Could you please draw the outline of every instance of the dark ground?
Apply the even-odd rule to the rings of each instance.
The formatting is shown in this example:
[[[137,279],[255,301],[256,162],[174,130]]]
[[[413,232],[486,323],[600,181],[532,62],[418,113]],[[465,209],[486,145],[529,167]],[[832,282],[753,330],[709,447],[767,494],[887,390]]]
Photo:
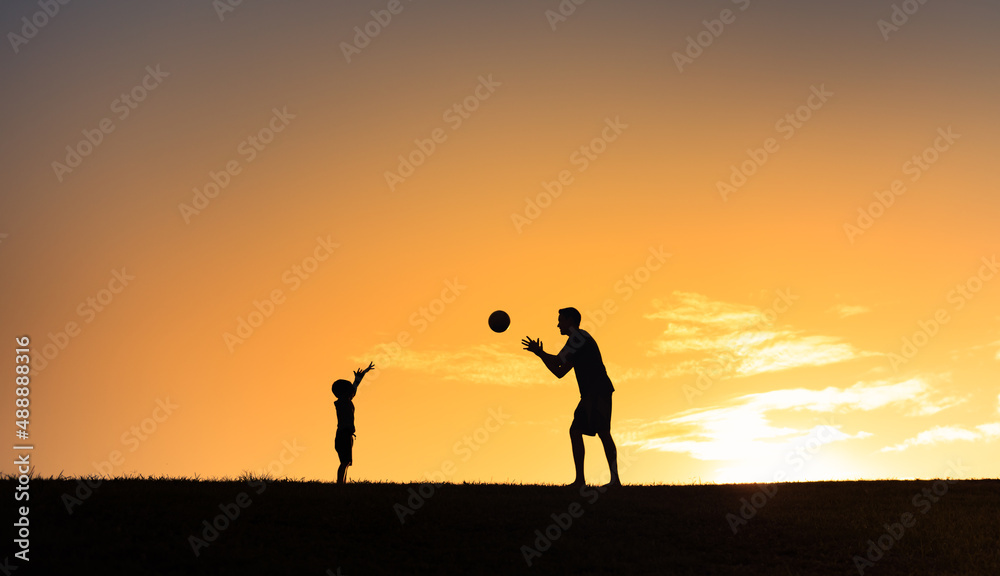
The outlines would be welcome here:
[[[778,484],[769,498],[759,485],[631,486],[605,492],[593,487],[581,491],[549,486],[473,484],[422,486],[426,499],[413,496],[422,485],[355,483],[340,487],[328,483],[262,480],[218,481],[129,479],[104,480],[88,497],[77,479],[34,479],[30,488],[30,564],[14,560],[13,528],[4,553],[17,574],[295,574],[299,575],[438,574],[728,574],[737,575],[860,574],[854,557],[866,558],[872,540],[890,548],[863,570],[869,575],[936,574],[963,575],[1000,574],[1000,481],[873,481]],[[16,480],[3,479],[4,491],[13,495]],[[191,537],[201,538],[207,545],[194,552]],[[218,532],[206,531],[206,523],[216,522]],[[536,530],[552,539],[548,547]],[[6,517],[17,521],[13,508]]]

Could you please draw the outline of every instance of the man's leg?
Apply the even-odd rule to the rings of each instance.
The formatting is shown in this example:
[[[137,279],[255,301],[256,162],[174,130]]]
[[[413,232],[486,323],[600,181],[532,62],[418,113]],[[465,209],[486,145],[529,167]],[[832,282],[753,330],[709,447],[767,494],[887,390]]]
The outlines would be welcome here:
[[[608,462],[611,476],[608,486],[619,486],[621,484],[618,472],[617,457],[617,449],[609,430],[598,434],[603,444]]]
[[[585,484],[584,467],[584,460],[585,450],[582,433],[571,429],[570,432],[572,449],[576,472],[576,476],[573,485],[581,485]]]

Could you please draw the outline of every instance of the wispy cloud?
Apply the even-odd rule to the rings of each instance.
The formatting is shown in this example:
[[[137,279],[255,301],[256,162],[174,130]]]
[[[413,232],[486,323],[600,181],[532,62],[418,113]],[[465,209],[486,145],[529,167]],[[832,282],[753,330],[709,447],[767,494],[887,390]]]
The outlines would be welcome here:
[[[787,442],[824,432],[822,436],[824,443],[868,437],[870,433],[862,431],[849,435],[831,421],[834,416],[853,411],[870,411],[893,405],[908,406],[912,416],[932,414],[961,402],[951,397],[940,398],[923,379],[915,378],[900,382],[860,382],[846,388],[830,387],[818,390],[799,388],[778,390],[741,396],[720,407],[687,410],[678,415],[642,426],[627,442],[645,449],[684,453],[701,460],[734,460],[759,459],[773,453]],[[805,411],[827,416],[827,420],[807,428],[780,427],[773,425],[769,415],[784,411],[798,412]]]
[[[705,332],[707,327],[715,327],[718,332],[725,333],[742,330],[761,324],[766,324],[766,320],[762,311],[756,307],[710,300],[705,295],[675,291],[672,295],[672,301],[667,303],[653,301],[657,311],[646,315],[645,318],[665,320],[671,323],[665,333],[688,337]]]
[[[652,343],[649,355],[684,354],[695,356],[675,363],[660,377],[673,377],[705,370],[720,376],[745,376],[809,366],[822,366],[874,355],[860,350],[836,337],[806,334],[802,331],[773,325],[780,311],[711,300],[704,295],[674,291],[669,302],[654,301],[655,311],[644,316],[649,320],[667,322],[666,327],[658,340]]]
[[[1000,422],[993,423],[983,424],[976,426],[977,430],[987,439],[993,439],[1000,438]]]
[[[870,312],[869,308],[863,306],[853,305],[839,304],[827,310],[828,312],[837,314],[841,318],[845,318]]]
[[[989,423],[976,426],[973,430],[959,426],[937,426],[928,430],[921,432],[914,437],[910,438],[899,444],[882,448],[880,452],[899,452],[917,446],[929,446],[943,443],[961,441],[971,442],[980,441],[990,441],[1000,438],[1000,423]]]
[[[992,356],[995,360],[1000,360],[1000,340],[988,343],[978,344],[967,346],[955,349],[950,352],[950,358],[954,361],[964,361],[973,358],[979,357],[984,353],[989,356]]]

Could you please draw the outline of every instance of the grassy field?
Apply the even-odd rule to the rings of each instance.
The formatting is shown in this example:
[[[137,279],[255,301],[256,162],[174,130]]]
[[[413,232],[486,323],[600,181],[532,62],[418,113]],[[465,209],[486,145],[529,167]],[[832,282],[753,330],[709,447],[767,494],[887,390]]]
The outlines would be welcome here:
[[[699,574],[781,575],[804,574],[1000,574],[1000,481],[882,481],[741,485],[635,486],[604,491],[593,486],[579,490],[548,486],[479,484],[440,485],[370,483],[334,484],[246,478],[230,481],[147,479],[106,479],[92,489],[79,479],[34,479],[30,488],[31,563],[12,574],[287,574],[308,575],[431,574]],[[16,481],[8,478],[4,489],[13,495]],[[13,536],[7,543],[9,561],[13,561]]]

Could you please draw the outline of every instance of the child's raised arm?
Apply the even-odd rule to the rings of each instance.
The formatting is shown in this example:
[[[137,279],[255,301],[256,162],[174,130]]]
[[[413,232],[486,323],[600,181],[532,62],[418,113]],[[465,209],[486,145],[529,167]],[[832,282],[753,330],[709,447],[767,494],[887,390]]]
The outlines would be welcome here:
[[[358,388],[365,374],[374,368],[374,364],[370,362],[369,366],[364,369],[358,369],[354,371],[355,376],[354,383],[355,391]]]

